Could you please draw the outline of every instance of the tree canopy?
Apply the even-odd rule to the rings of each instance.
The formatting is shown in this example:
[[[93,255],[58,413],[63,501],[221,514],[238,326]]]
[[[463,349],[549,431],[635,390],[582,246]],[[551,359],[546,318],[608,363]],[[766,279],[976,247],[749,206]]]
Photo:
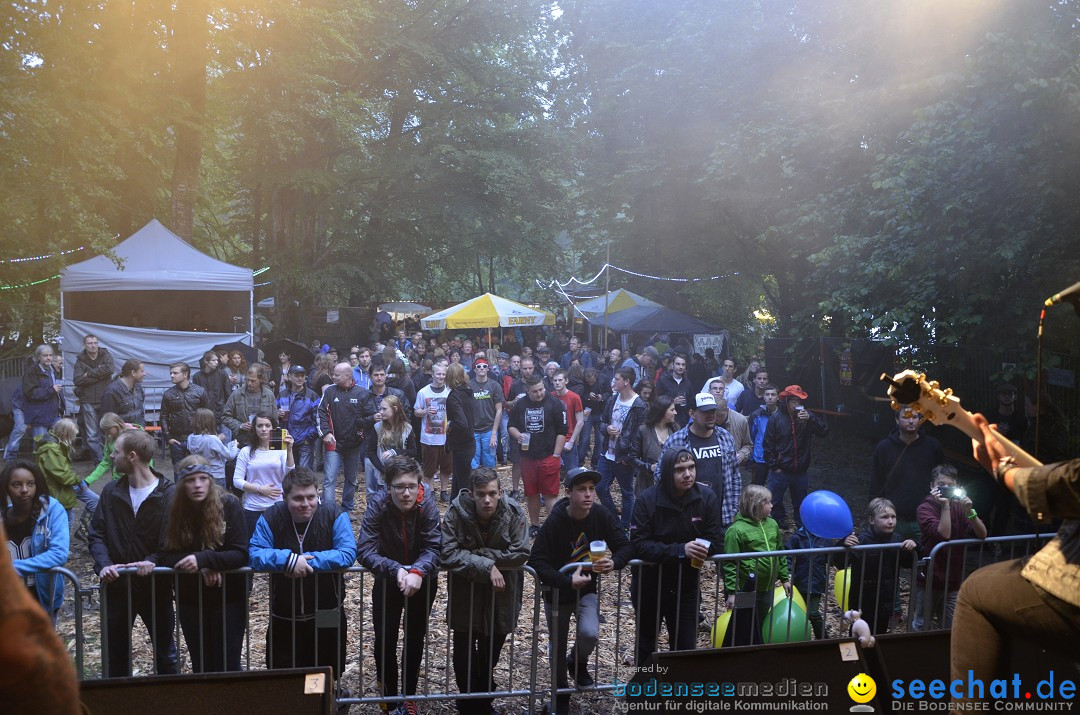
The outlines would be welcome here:
[[[259,294],[310,306],[356,304],[401,297],[457,301],[490,290],[555,306],[560,298],[535,283],[593,274],[605,260],[643,274],[686,278],[725,275],[722,280],[674,284],[617,273],[612,282],[729,328],[745,345],[761,339],[763,312],[776,319],[764,330],[787,336],[826,334],[915,343],[1027,346],[1042,298],[1078,279],[1077,172],[1080,39],[1074,2],[813,0],[796,4],[767,0],[326,0],[313,3],[235,0],[120,3],[19,1],[7,4],[0,28],[0,224],[0,350],[20,348],[56,332],[57,274],[64,264],[106,251],[152,217],[216,257],[268,271]],[[1075,332],[1054,332],[1059,349],[1070,349]],[[16,264],[9,258],[55,256]],[[285,334],[300,328],[286,316]]]

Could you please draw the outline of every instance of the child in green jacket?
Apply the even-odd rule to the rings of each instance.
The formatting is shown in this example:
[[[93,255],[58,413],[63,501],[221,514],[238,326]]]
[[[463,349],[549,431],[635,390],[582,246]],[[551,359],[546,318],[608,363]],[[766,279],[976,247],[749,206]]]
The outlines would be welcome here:
[[[767,488],[757,485],[749,485],[744,488],[739,501],[739,514],[725,534],[725,554],[778,551],[784,549],[781,532],[777,523],[770,515],[772,510],[772,494]],[[750,558],[738,561],[728,560],[723,563],[724,582],[728,609],[734,608],[736,593],[741,590],[752,572],[756,577],[757,600],[756,604],[757,622],[761,622],[773,603],[773,591],[779,579],[790,597],[791,585],[787,558],[773,556]]]

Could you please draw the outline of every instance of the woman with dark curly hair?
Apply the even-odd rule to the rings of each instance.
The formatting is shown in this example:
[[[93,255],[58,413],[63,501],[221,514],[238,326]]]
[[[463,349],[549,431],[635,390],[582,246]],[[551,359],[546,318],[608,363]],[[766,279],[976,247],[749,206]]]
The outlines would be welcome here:
[[[0,511],[7,534],[7,549],[12,556],[14,567],[55,624],[58,612],[63,602],[64,591],[63,578],[47,570],[52,568],[62,566],[69,560],[69,523],[66,510],[50,493],[44,474],[36,464],[27,460],[16,460],[8,463],[0,473]]]

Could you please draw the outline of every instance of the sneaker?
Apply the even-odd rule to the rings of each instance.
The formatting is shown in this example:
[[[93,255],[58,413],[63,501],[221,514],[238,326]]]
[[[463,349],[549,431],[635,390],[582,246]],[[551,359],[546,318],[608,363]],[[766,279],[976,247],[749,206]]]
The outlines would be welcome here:
[[[529,530],[529,539],[535,539],[540,529],[539,525],[530,525]]]
[[[419,711],[416,701],[404,701],[399,708],[400,715],[418,715]]]
[[[440,500],[444,503],[450,503],[450,494],[448,490],[444,490],[440,492]]]

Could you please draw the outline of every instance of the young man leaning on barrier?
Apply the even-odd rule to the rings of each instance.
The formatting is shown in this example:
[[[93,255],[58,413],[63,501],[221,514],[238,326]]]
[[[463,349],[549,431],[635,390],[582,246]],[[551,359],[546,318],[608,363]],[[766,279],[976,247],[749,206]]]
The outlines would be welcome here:
[[[404,693],[408,697],[416,692],[429,616],[437,592],[438,576],[437,569],[441,543],[440,518],[434,495],[427,492],[422,479],[424,470],[413,457],[397,455],[384,464],[384,477],[387,489],[379,492],[368,501],[361,528],[359,562],[375,574],[372,592],[372,611],[375,635],[374,644],[377,676],[384,696],[393,697],[399,694],[397,649],[400,625],[404,619],[405,642],[403,647]],[[417,706],[414,700],[406,700],[394,711],[400,715],[417,715]]]
[[[592,686],[594,681],[588,670],[588,660],[598,641],[599,607],[597,596],[597,576],[624,567],[633,556],[633,548],[612,512],[596,504],[596,485],[602,476],[593,470],[579,467],[567,473],[565,485],[568,496],[556,503],[536,536],[529,564],[536,572],[541,583],[553,589],[544,593],[548,630],[552,637],[551,656],[555,661],[555,678],[559,688],[568,688],[568,673],[579,688]],[[570,564],[591,561],[591,543],[605,541],[604,556],[597,551],[590,567],[579,566],[571,572],[561,572],[561,568]],[[569,635],[569,618],[575,616],[577,624],[576,642],[568,657],[566,649]],[[554,712],[563,715],[569,712],[569,695],[558,695]]]
[[[516,628],[522,601],[523,567],[529,556],[528,531],[529,522],[525,509],[502,490],[497,474],[493,468],[478,468],[472,472],[469,489],[464,490],[453,500],[442,522],[442,566],[449,571],[449,621],[453,634],[453,661],[457,685],[461,693],[489,692],[495,689],[493,673],[507,636]],[[493,698],[458,699],[458,711],[463,715],[491,715]]]
[[[346,615],[343,606],[345,585],[342,574],[333,572],[349,567],[356,561],[356,543],[348,513],[334,502],[319,503],[320,476],[307,468],[297,467],[285,477],[282,484],[283,500],[274,504],[260,516],[250,542],[250,564],[255,571],[272,572],[270,583],[270,622],[267,632],[267,665],[270,669],[315,666],[332,666],[335,678],[340,678],[344,668],[347,633]]]

